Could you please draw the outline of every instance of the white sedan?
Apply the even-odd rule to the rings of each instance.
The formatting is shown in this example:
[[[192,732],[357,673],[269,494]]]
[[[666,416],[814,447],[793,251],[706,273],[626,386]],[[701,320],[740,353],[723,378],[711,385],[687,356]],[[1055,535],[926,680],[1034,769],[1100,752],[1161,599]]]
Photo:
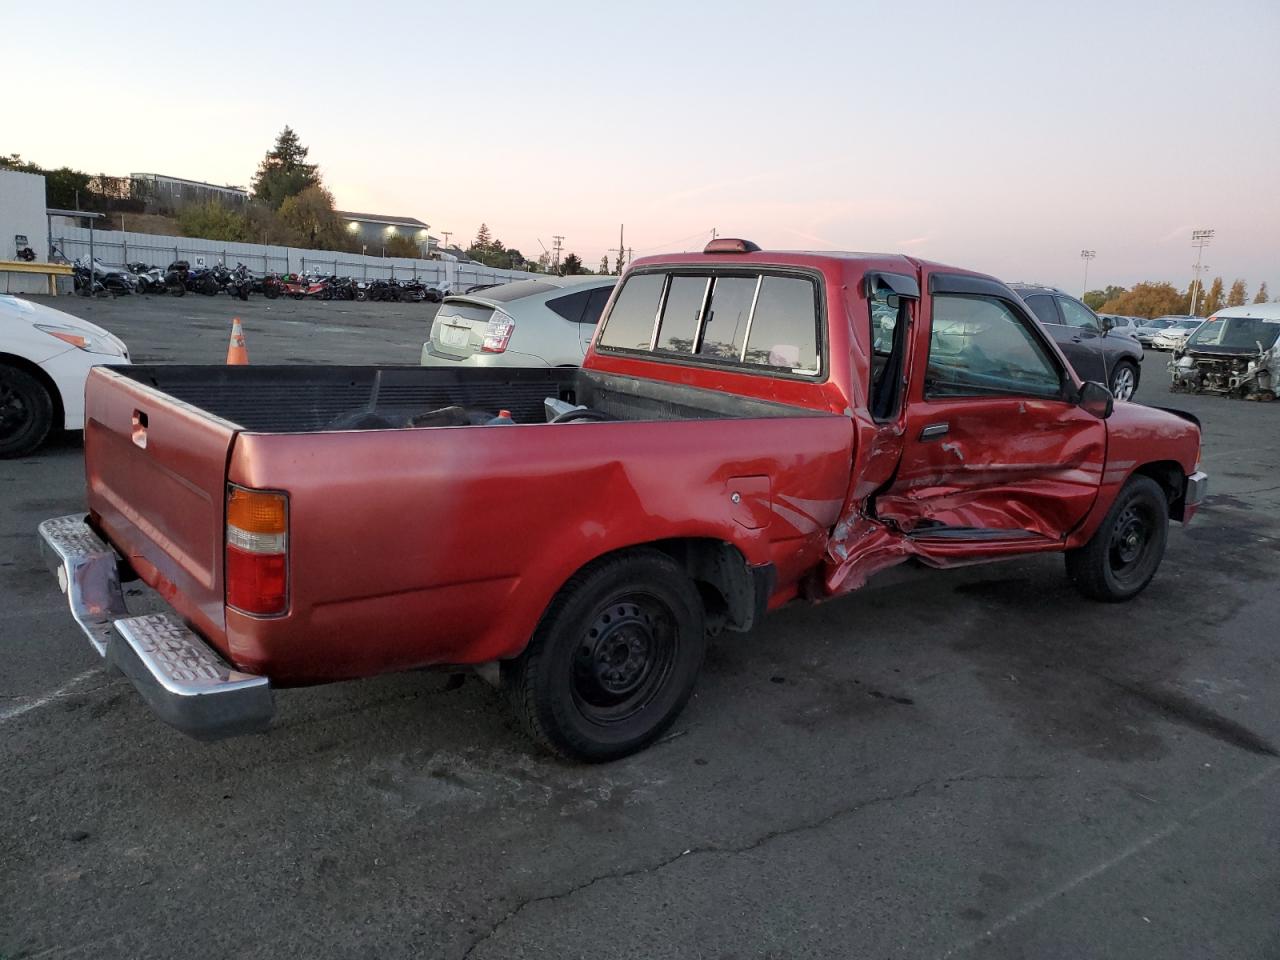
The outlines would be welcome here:
[[[78,430],[84,427],[84,385],[90,369],[97,364],[129,364],[128,349],[122,341],[98,326],[58,310],[9,295],[0,295],[0,458],[24,456],[37,448],[54,428]]]
[[[1204,321],[1200,318],[1192,318],[1190,319],[1177,319],[1154,335],[1151,340],[1151,346],[1157,350],[1173,351],[1181,348],[1185,343],[1187,339],[1200,325]]]

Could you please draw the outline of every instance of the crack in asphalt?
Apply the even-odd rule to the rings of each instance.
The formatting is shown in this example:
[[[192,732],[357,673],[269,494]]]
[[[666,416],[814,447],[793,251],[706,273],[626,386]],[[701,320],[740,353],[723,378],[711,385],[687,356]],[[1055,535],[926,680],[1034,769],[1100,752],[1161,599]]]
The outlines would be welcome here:
[[[838,809],[817,819],[768,831],[744,844],[733,846],[712,845],[690,847],[677,854],[648,865],[606,872],[583,880],[558,892],[531,897],[520,901],[489,927],[487,931],[472,941],[462,955],[462,960],[469,960],[473,954],[528,908],[538,904],[556,902],[570,897],[599,883],[656,873],[677,862],[691,857],[707,855],[738,855],[751,852],[778,839],[821,829],[832,823],[871,807],[890,802],[910,800],[933,785],[949,786],[954,783],[993,781],[1000,782],[1029,782],[1049,779],[1047,774],[974,774],[967,770],[955,775],[928,778],[905,791],[871,797]]]

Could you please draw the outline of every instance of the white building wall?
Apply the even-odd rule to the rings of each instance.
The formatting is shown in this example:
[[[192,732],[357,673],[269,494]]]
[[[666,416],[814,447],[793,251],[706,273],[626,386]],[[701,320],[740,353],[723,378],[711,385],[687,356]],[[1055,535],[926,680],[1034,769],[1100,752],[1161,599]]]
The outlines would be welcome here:
[[[0,261],[17,259],[16,235],[25,235],[27,245],[36,253],[36,262],[47,262],[49,249],[45,178],[41,175],[0,169]],[[0,280],[0,293],[44,293],[49,288],[46,276],[33,274],[4,273]]]

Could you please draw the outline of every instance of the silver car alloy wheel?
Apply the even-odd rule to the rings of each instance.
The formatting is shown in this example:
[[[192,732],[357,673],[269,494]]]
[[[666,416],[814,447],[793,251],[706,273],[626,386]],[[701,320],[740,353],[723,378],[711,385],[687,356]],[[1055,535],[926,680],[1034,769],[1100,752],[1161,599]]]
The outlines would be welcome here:
[[[1135,377],[1132,368],[1126,364],[1121,366],[1113,375],[1112,392],[1116,400],[1127,401],[1131,399],[1135,391]]]

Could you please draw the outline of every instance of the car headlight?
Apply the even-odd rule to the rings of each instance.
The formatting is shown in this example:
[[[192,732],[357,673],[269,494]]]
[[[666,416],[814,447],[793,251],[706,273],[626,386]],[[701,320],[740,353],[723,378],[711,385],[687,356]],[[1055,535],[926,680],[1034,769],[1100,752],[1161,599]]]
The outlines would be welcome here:
[[[122,357],[126,355],[124,345],[113,337],[95,334],[79,329],[40,324],[35,324],[35,328],[80,350],[101,355]]]

